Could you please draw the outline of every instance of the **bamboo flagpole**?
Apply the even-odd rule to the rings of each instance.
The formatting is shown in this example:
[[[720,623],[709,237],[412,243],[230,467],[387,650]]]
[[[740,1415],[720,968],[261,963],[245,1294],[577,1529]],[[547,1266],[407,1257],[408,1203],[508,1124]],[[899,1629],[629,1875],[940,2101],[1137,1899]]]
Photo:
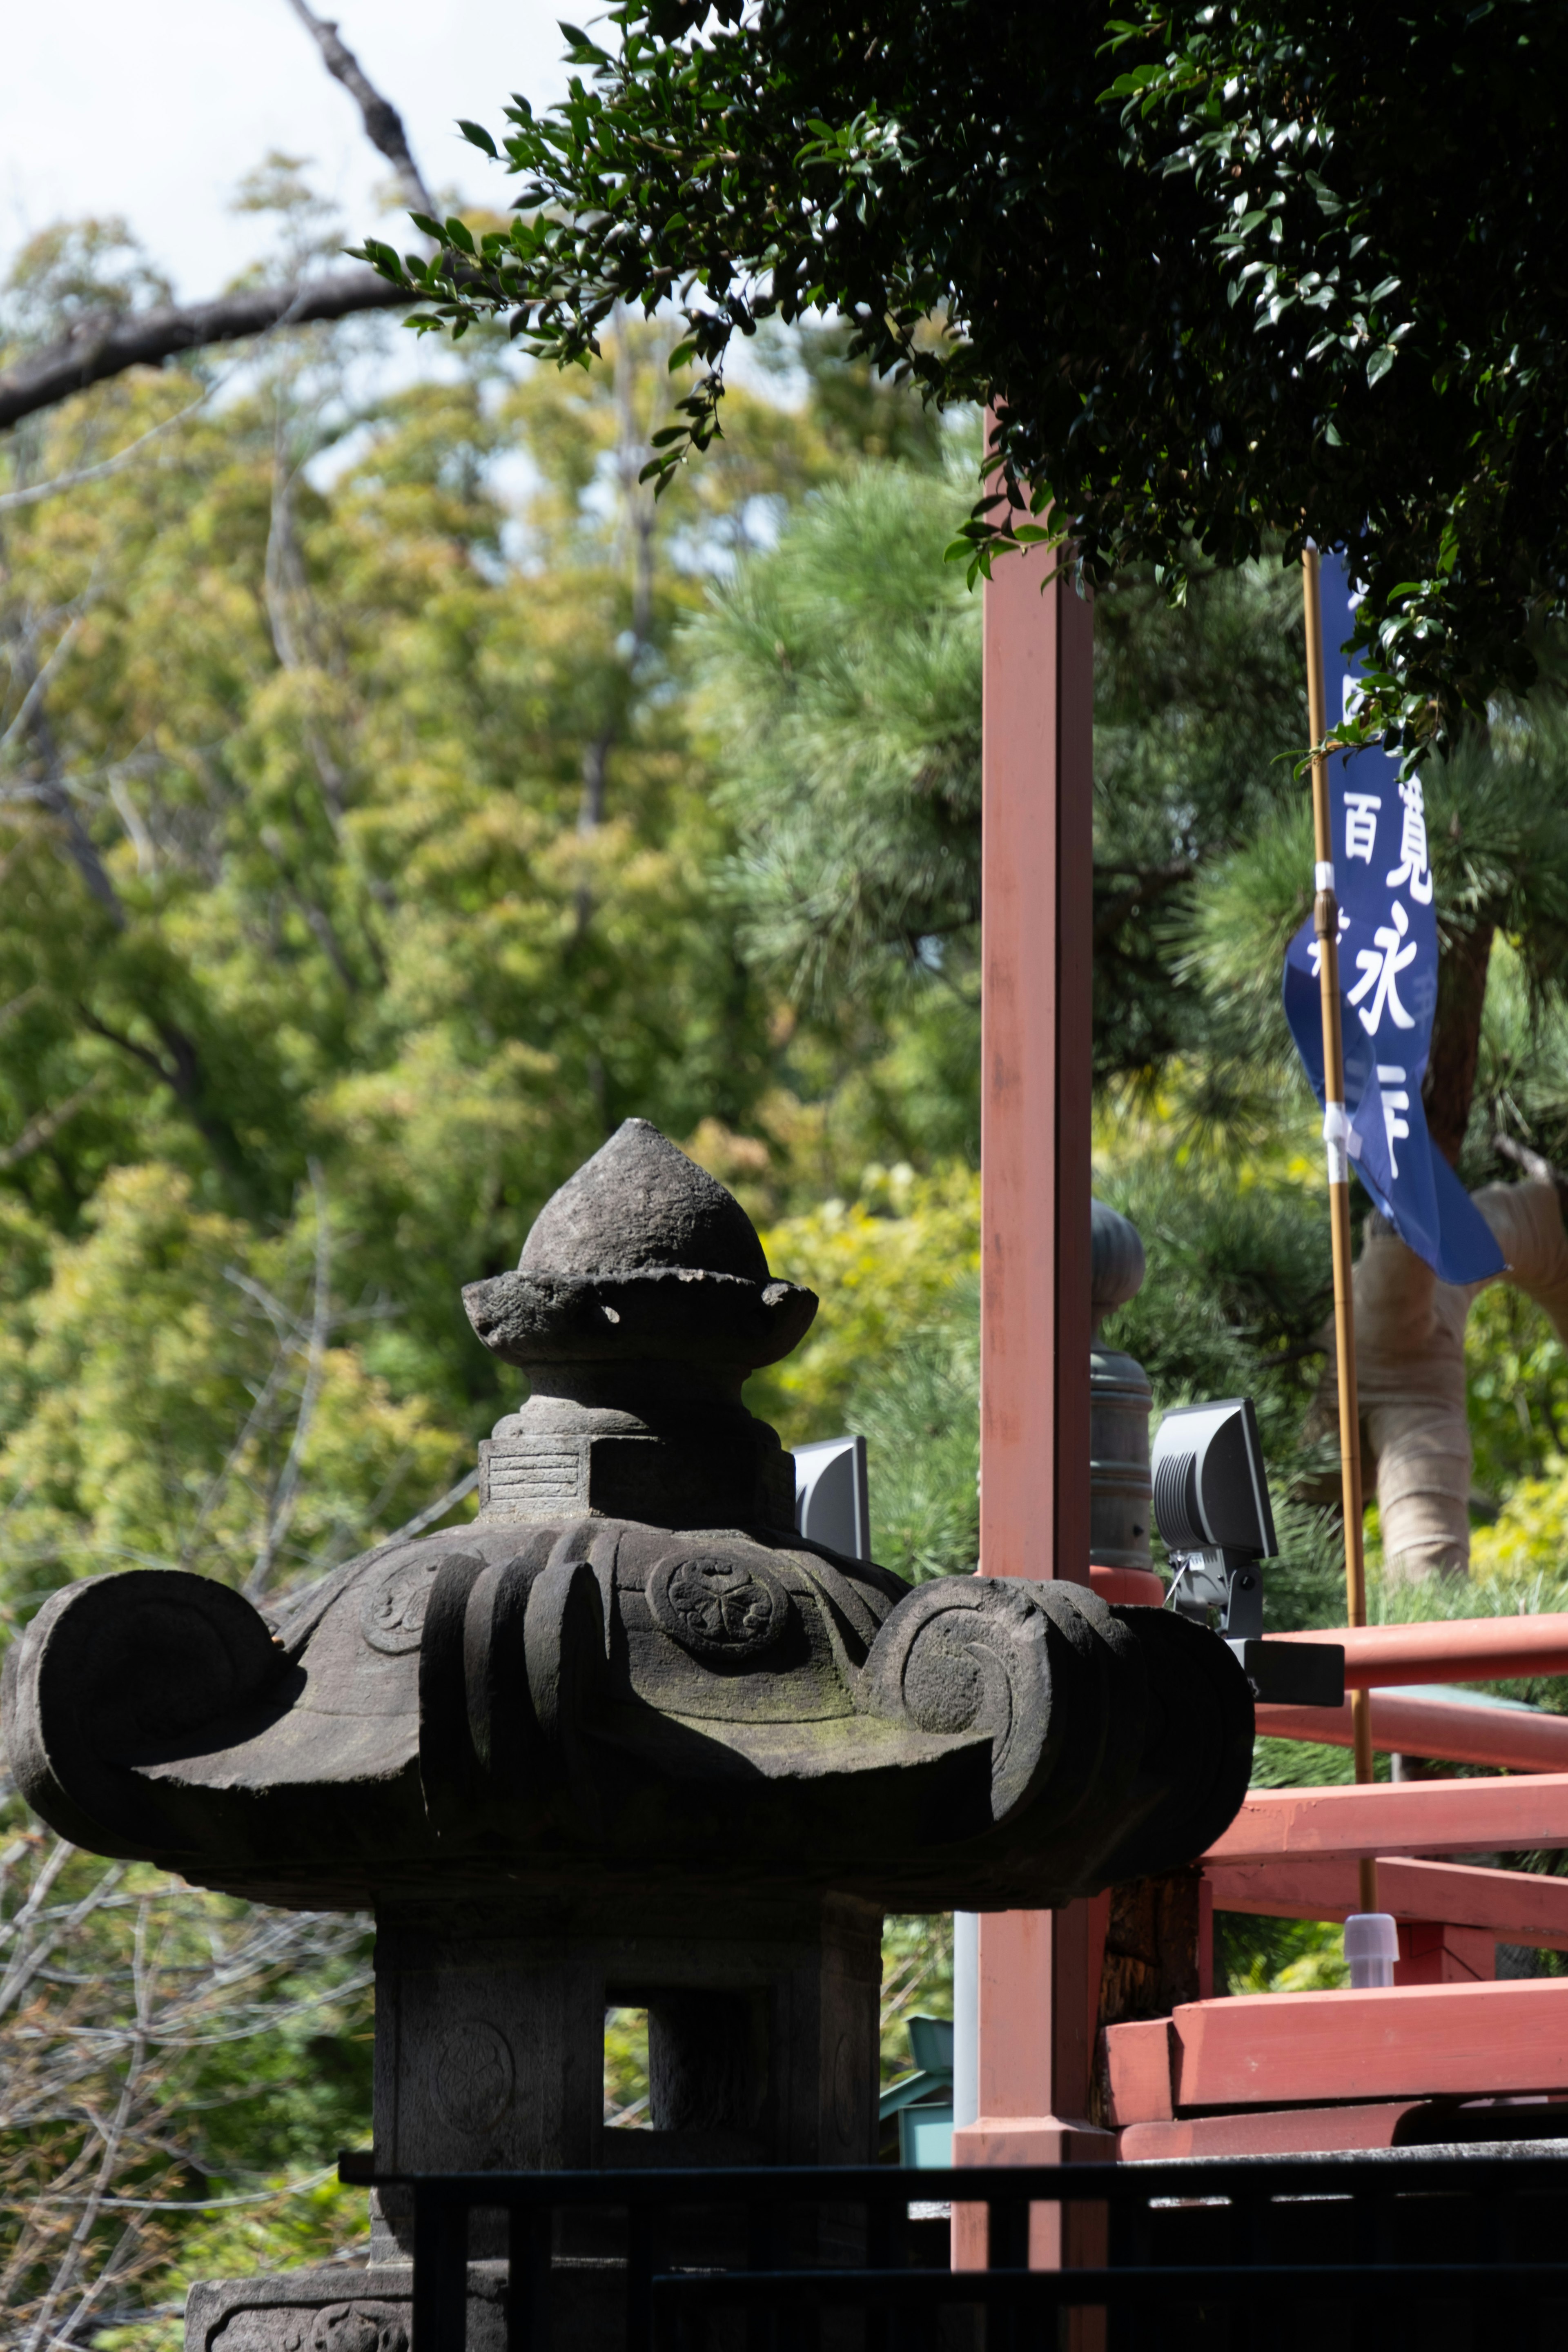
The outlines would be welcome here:
[[[1319,943],[1325,1103],[1323,1125],[1331,1213],[1341,1463],[1348,1622],[1353,1628],[1366,1625],[1363,1517],[1352,1291],[1349,1177],[1338,950],[1339,914],[1335,886],[1326,743],[1327,723],[1318,551],[1310,545],[1303,554],[1303,572],[1315,848],[1314,928]],[[1361,1688],[1351,1694],[1355,1780],[1365,1784],[1374,1780],[1370,1693]],[[1375,1859],[1363,1856],[1359,1864],[1361,1910],[1378,1912]]]

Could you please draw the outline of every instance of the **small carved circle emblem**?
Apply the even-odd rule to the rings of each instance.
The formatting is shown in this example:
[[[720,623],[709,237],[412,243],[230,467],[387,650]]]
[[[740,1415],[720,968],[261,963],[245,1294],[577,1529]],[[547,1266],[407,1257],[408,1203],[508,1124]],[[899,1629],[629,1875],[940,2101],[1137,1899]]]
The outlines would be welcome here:
[[[452,2025],[440,2038],[432,2055],[429,2078],[431,2098],[440,2116],[451,2128],[467,2136],[486,2133],[500,2120],[511,2100],[516,2075],[512,2055],[505,2037],[492,2025],[475,2020]]]
[[[789,1618],[790,1603],[784,1589],[760,1563],[716,1552],[670,1557],[660,1562],[648,1580],[647,1598],[655,1620],[684,1647],[696,1654],[719,1657],[747,1657],[763,1651],[780,1637]]]
[[[331,2306],[319,2316],[310,2335],[311,2352],[407,2352],[408,2336],[404,2315],[384,2305],[345,2303]]]
[[[361,1609],[361,1624],[366,1640],[374,1649],[393,1655],[417,1649],[421,1641],[426,1607],[441,1559],[405,1559],[390,1564],[367,1587]]]

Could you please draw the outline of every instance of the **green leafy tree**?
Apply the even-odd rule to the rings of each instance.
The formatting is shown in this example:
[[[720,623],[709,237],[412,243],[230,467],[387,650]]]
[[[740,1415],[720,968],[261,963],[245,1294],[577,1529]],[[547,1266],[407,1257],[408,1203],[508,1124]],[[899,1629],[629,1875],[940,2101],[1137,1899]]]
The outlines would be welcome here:
[[[495,339],[472,343],[457,380],[378,389],[363,330],[273,341],[240,371],[125,377],[16,436],[0,509],[0,1502],[7,1526],[0,1626],[13,1631],[62,1579],[138,1563],[190,1567],[269,1599],[441,1507],[463,1508],[472,1440],[501,1401],[456,1299],[461,1280],[510,1261],[542,1197],[632,1108],[768,1163],[754,1113],[779,1088],[780,1000],[743,953],[727,872],[735,824],[711,797],[710,730],[693,724],[679,637],[712,576],[768,538],[788,507],[883,444],[921,447],[922,413],[821,341],[738,402],[721,463],[657,506],[637,476],[665,384],[669,337],[627,318],[594,370],[565,379],[510,365]],[[361,1927],[292,1921],[121,1873],[80,1916],[102,1873],[23,1824],[0,1904],[0,1957],[28,1997],[0,2020],[11,2101],[0,2121],[2,2333],[101,2334],[108,2352],[172,2352],[187,2278],[331,2256],[361,2239],[363,2206],[317,2179],[324,2155],[368,2135],[369,2028]],[[43,335],[139,261],[98,231],[50,239],[24,259],[10,313]],[[811,1101],[780,1125],[778,1193],[819,1198]],[[280,162],[255,195],[284,212],[296,245],[321,226],[297,174]],[[28,1971],[33,1933],[70,1939],[68,1975],[43,1998]],[[874,1239],[907,1269],[920,1234],[879,1195]],[[968,1181],[933,1192],[928,1233],[966,1230]],[[823,1380],[837,1402],[857,1375],[845,1332]],[[912,1303],[888,1281],[886,1322],[901,1335]],[[90,2077],[69,2072],[84,2032],[103,2055]],[[94,2126],[126,2102],[107,2163]],[[921,1291],[937,1297],[952,1270],[938,1248]]]
[[[835,308],[879,369],[908,372],[937,403],[994,401],[1004,481],[968,526],[978,562],[1002,540],[1071,531],[1076,560],[1097,586],[1137,562],[1183,580],[1193,546],[1225,567],[1258,557],[1270,534],[1346,546],[1369,591],[1359,625],[1380,656],[1373,722],[1419,740],[1534,675],[1531,639],[1542,608],[1563,605],[1562,310],[1554,257],[1566,168],[1557,117],[1568,29],[1546,0],[1474,10],[1461,1],[1353,23],[1313,0],[1257,7],[1145,6],[1110,25],[1101,5],[1029,11],[966,5],[852,12],[815,0],[621,1],[610,48],[569,27],[570,94],[542,117],[515,98],[501,147],[480,123],[467,135],[521,178],[515,223],[476,240],[464,225],[417,216],[435,249],[405,258],[374,239],[363,250],[400,290],[430,299],[422,323],[456,330],[500,312],[532,348],[567,362],[590,352],[616,303],[676,307],[705,375],[689,391],[653,464],[665,478],[715,436],[727,349],[762,320]]]
[[[461,1324],[459,1284],[510,1261],[542,1199],[633,1108],[683,1134],[708,1114],[740,1121],[766,1075],[765,1007],[709,878],[729,840],[689,743],[668,646],[742,509],[787,495],[835,462],[807,417],[757,403],[755,432],[735,436],[729,472],[655,512],[626,462],[658,354],[631,324],[618,356],[571,387],[500,379],[490,352],[460,381],[359,398],[347,335],[284,339],[216,410],[199,382],[129,378],[28,430],[0,506],[0,1189],[10,1222],[11,1368],[3,1413],[14,1496],[27,1490],[26,1591],[47,1580],[46,1521],[79,1566],[110,1548],[180,1557],[192,1510],[269,1376],[268,1317],[227,1281],[234,1267],[310,1323],[313,1234],[331,1231],[331,1336],[310,1447],[324,1445],[344,1378],[427,1431],[341,1492],[346,1514],[407,1516],[411,1487],[496,1410],[493,1371]],[[121,1378],[122,1276],[109,1235],[186,1284],[200,1329],[155,1432],[180,1462],[141,1465],[149,1496],[128,1513],[84,1499],[101,1445],[137,1449],[85,1400]],[[280,1473],[298,1388],[289,1373],[269,1433],[230,1492]],[[16,301],[60,300],[58,240],[24,261]],[[511,452],[528,458],[538,487],[510,512],[489,474]],[[149,431],[141,461],[75,488],[85,459]],[[184,1310],[153,1279],[131,1326]],[[295,1551],[315,1522],[301,1504],[290,1522]],[[251,1539],[235,1502],[234,1560]]]
[[[730,870],[744,950],[786,1000],[798,1022],[784,1058],[801,1095],[835,1105],[840,1131],[864,1134],[863,1158],[978,1157],[978,927],[980,908],[980,609],[940,555],[964,494],[952,471],[877,465],[815,497],[711,598],[689,641],[737,847]],[[1279,824],[1302,795],[1279,755],[1306,728],[1299,591],[1290,577],[1263,566],[1196,575],[1186,603],[1174,608],[1147,572],[1118,577],[1095,599],[1095,1055],[1100,1077],[1148,1081],[1178,1059],[1204,1095],[1193,1116],[1248,1130],[1274,1124],[1277,1076],[1258,1100],[1255,1017],[1228,1022],[1221,996],[1181,985],[1197,877]]]

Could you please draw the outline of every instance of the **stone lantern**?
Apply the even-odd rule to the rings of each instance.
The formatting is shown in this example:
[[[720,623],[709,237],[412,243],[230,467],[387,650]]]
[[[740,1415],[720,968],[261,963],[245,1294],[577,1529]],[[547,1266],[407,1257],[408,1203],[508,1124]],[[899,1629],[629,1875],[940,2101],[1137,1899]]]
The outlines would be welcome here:
[[[1156,1609],[1108,1605],[1083,1586],[952,1577],[918,1585],[795,1536],[792,1459],[741,1400],[745,1376],[795,1347],[817,1311],[811,1292],[774,1276],[740,1204],[646,1122],[632,1119],[544,1207],[515,1271],[469,1286],[464,1299],[479,1340],[526,1375],[531,1393],[480,1450],[480,1507],[474,1522],[371,1550],[274,1617],[199,1575],[136,1570],[75,1584],[51,1598],[6,1658],[4,1732],[17,1784],[48,1822],[90,1852],[150,1860],[198,1884],[288,1907],[373,1909],[376,1922],[375,2161],[378,2171],[870,2161],[876,2144],[880,1918],[885,1911],[1046,1907],[1195,1857],[1234,1817],[1248,1782],[1253,1709],[1241,1668],[1206,1629]],[[188,2341],[205,2352],[269,2352],[406,2338],[407,2217],[377,2207],[370,2267],[194,2289]],[[602,2116],[603,2023],[607,2003],[647,2010],[652,2129],[607,2128]]]

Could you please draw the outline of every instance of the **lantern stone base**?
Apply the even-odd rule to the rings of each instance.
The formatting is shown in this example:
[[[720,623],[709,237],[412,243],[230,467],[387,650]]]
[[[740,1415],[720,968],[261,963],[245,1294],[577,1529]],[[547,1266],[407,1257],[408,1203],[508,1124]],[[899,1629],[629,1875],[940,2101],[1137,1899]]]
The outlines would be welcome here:
[[[197,2283],[188,2292],[185,2326],[185,2352],[408,2352],[412,2342],[412,2268],[408,2263],[377,2263],[358,2272],[333,2267],[268,2276]],[[469,2267],[468,2352],[503,2352],[505,2264],[488,2261]]]

